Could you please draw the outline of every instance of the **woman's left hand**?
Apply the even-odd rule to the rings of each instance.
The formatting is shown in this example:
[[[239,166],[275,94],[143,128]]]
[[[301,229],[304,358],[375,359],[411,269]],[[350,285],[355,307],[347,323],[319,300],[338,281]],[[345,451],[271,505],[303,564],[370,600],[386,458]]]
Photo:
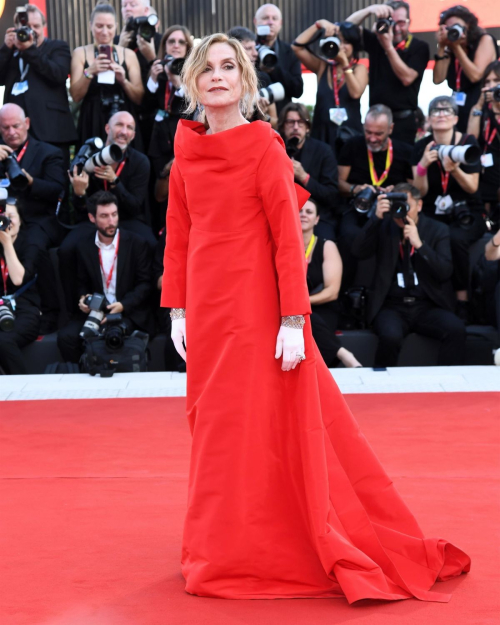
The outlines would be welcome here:
[[[305,352],[303,330],[281,326],[277,338],[275,359],[278,359],[283,356],[282,366],[281,367],[283,371],[289,371],[294,368],[305,358]],[[300,358],[301,354],[304,357]]]
[[[459,168],[460,164],[460,163],[452,161],[448,156],[445,156],[442,163],[444,171],[447,172],[452,172]]]
[[[113,62],[110,66],[110,70],[111,68],[115,73],[116,78],[117,82],[123,85],[125,83],[126,79],[125,70],[122,65],[116,64],[118,63]]]

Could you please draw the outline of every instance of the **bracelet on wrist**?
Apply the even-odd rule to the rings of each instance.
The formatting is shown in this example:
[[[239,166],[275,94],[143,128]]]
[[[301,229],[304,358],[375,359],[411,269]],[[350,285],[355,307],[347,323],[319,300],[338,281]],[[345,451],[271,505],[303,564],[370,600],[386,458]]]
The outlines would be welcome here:
[[[419,162],[417,165],[417,175],[422,176],[428,175],[427,174],[427,168],[423,167]]]
[[[172,321],[178,319],[182,319],[186,317],[186,313],[184,308],[171,308],[170,313],[170,317]]]
[[[93,74],[92,74],[87,70],[89,69],[84,69],[83,74],[88,80],[92,80],[93,78]]]
[[[285,316],[281,318],[281,326],[296,329],[302,329],[305,324],[305,320],[304,316],[300,315],[293,316]]]
[[[450,58],[448,54],[444,53],[446,54],[441,55],[435,54],[434,57],[435,61],[439,61],[443,60],[448,59]]]
[[[480,117],[483,115],[483,111],[481,109],[473,108],[472,111],[472,116],[475,117]]]

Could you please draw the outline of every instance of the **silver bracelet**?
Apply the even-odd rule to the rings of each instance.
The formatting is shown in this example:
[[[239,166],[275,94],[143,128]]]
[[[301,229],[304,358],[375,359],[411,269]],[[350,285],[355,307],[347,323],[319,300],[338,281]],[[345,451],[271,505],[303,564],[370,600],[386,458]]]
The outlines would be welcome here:
[[[285,316],[281,318],[281,326],[285,327],[297,329],[303,329],[305,324],[305,320],[304,316],[300,315],[294,316]]]
[[[172,321],[178,319],[182,319],[186,317],[186,313],[184,308],[171,308],[170,313],[170,317]]]

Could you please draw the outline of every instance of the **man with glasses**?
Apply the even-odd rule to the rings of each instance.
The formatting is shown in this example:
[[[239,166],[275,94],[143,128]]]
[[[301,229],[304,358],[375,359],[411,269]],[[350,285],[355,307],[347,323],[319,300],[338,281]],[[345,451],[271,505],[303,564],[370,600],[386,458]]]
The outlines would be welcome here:
[[[376,104],[384,104],[392,109],[394,121],[393,137],[410,144],[414,143],[417,127],[415,113],[418,106],[418,94],[423,75],[429,59],[429,48],[427,43],[414,37],[409,31],[410,21],[410,8],[407,2],[391,0],[383,4],[375,4],[352,14],[347,20],[360,25],[368,16],[373,15],[376,20],[373,32],[363,28],[364,49],[368,52],[370,60],[369,82],[370,106]],[[381,23],[377,32],[377,24],[380,19],[391,20],[387,32],[380,32]]]
[[[302,186],[311,194],[311,198],[317,202],[321,219],[315,229],[316,236],[333,240],[335,233],[335,210],[338,186],[338,175],[336,158],[330,146],[309,136],[311,124],[308,112],[305,106],[299,103],[290,103],[281,111],[278,122],[278,130],[285,142],[287,153],[291,157],[294,171],[295,181]]]

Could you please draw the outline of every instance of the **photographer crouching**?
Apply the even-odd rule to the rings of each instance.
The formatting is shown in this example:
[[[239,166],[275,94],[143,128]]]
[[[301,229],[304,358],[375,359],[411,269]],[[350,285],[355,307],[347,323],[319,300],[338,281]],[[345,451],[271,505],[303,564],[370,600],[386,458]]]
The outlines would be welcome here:
[[[29,238],[22,224],[19,208],[15,199],[3,197],[0,201],[0,268],[1,272],[0,297],[0,369],[7,374],[19,375],[28,373],[21,349],[36,339],[39,333],[41,321],[40,301],[35,282],[36,278],[39,248],[33,240]],[[0,193],[6,194],[6,190],[0,189]]]
[[[485,225],[482,215],[483,205],[479,194],[480,150],[476,139],[471,135],[464,135],[456,129],[458,118],[458,108],[453,98],[446,96],[439,96],[431,101],[429,107],[429,123],[432,134],[416,143],[413,154],[414,183],[423,197],[423,210],[426,215],[449,225],[453,258],[453,283],[457,298],[457,314],[466,321],[468,316],[469,262],[469,247],[482,236],[485,230]]]
[[[405,336],[412,331],[441,341],[437,365],[463,365],[466,333],[464,323],[453,312],[455,300],[450,280],[452,273],[452,259],[448,227],[422,214],[422,202],[419,190],[411,184],[402,183],[395,186],[392,193],[378,195],[376,212],[369,218],[353,244],[353,253],[359,258],[367,258],[376,253],[376,270],[374,282],[368,304],[368,319],[379,338],[374,367],[396,366],[400,350]]]
[[[118,199],[107,190],[92,197],[88,205],[89,220],[94,226],[93,232],[85,234],[79,242],[76,249],[78,268],[76,281],[79,295],[78,304],[79,311],[58,334],[58,347],[65,361],[78,363],[83,352],[82,334],[89,334],[81,328],[88,321],[87,327],[96,335],[105,328],[108,314],[121,314],[120,324],[129,335],[135,328],[147,332],[150,328],[150,315],[148,301],[151,291],[151,250],[142,240],[131,232],[119,229]],[[101,315],[92,314],[92,319],[87,319],[92,310]]]

